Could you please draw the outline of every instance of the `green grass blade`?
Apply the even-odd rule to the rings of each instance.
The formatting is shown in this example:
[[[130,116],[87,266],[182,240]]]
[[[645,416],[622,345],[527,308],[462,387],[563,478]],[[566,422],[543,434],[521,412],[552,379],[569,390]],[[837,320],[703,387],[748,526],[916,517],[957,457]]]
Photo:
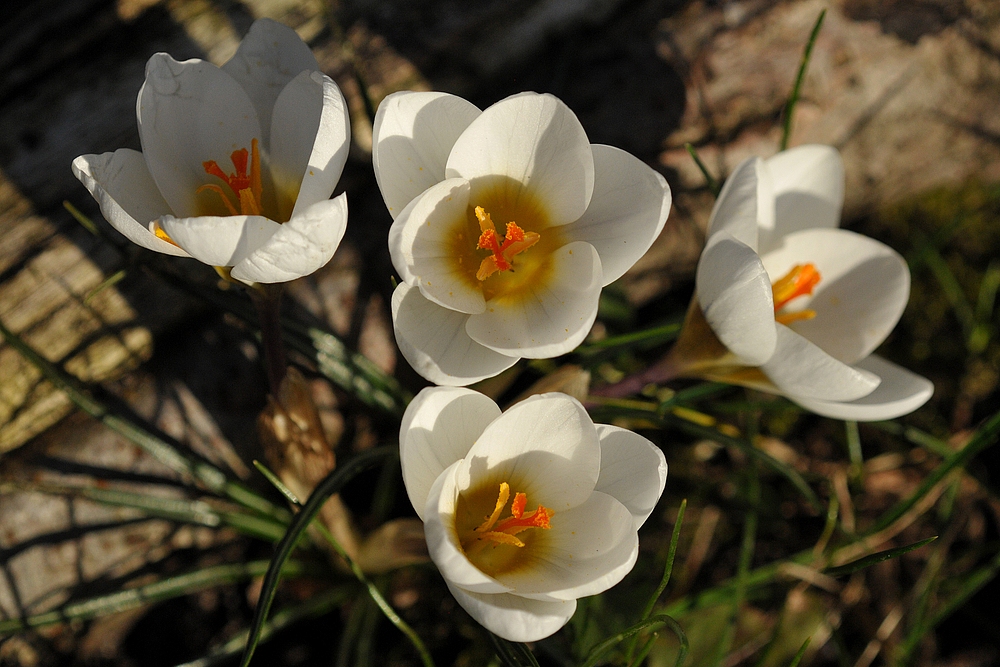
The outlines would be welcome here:
[[[582,345],[576,349],[575,353],[585,357],[592,356],[619,348],[626,348],[637,347],[641,349],[645,349],[671,342],[678,336],[682,326],[682,322],[679,318],[677,321],[644,329],[606,338],[595,342]]]
[[[696,164],[705,179],[707,186],[714,196],[718,197],[721,187],[718,181],[711,175],[706,166],[702,161],[693,145],[689,143],[685,143],[685,148]]]
[[[937,467],[932,473],[928,475],[915,493],[909,498],[898,503],[895,507],[880,518],[868,534],[874,534],[887,527],[901,517],[915,505],[946,476],[954,470],[963,467],[974,457],[996,443],[1000,432],[1000,412],[997,412],[979,429],[962,450],[954,453]]]
[[[789,667],[797,667],[801,661],[811,642],[812,637],[808,637],[798,651],[789,664]]]
[[[196,479],[211,491],[229,497],[239,503],[280,520],[288,517],[287,513],[240,484],[229,479],[223,471],[207,462],[187,456],[180,451],[180,445],[171,443],[149,431],[137,422],[114,413],[105,405],[92,397],[82,388],[77,380],[44,358],[0,322],[0,333],[7,343],[40,371],[56,388],[65,393],[77,407],[112,430],[137,445],[163,464],[183,477]]]
[[[344,485],[360,473],[384,460],[395,453],[395,447],[379,447],[357,455],[326,476],[316,487],[299,513],[295,515],[284,536],[276,547],[276,553],[266,573],[245,649],[240,664],[244,667],[248,665],[259,640],[279,583],[283,569],[302,534],[310,524],[330,496],[340,491]]]
[[[539,663],[530,649],[525,644],[510,641],[489,633],[490,638],[494,648],[496,656],[504,667],[539,667]]]
[[[264,464],[258,460],[253,460],[254,467],[293,505],[300,506],[301,502],[295,494],[281,481],[279,477]]]
[[[274,614],[262,630],[260,643],[265,642],[277,632],[303,619],[317,617],[330,612],[349,600],[354,588],[352,584],[348,586],[339,586],[318,594],[301,604],[285,608]],[[250,630],[244,630],[221,645],[212,650],[206,655],[198,659],[175,666],[178,667],[210,667],[222,663],[229,663],[232,657],[239,655],[245,646]]]
[[[676,665],[678,667],[682,666],[689,649],[689,644],[685,633],[676,620],[665,614],[657,614],[628,628],[620,633],[596,645],[589,653],[581,667],[593,667],[598,664],[604,655],[623,641],[647,629],[665,626],[671,629],[677,637],[680,645],[680,649]]]
[[[932,242],[922,235],[918,235],[918,256],[929,268],[940,286],[963,330],[964,338],[968,341],[974,329],[976,322],[974,310],[967,298],[962,287],[938,249]]]
[[[794,85],[784,109],[784,122],[780,150],[784,151],[788,148],[792,127],[792,122],[794,111],[800,96],[802,86],[814,46],[826,14],[826,8],[820,12],[804,50]]]
[[[167,578],[153,583],[63,605],[59,609],[27,617],[0,620],[0,635],[14,632],[72,621],[87,620],[196,592],[210,587],[242,581],[265,574],[271,564],[267,561],[255,561],[247,563],[241,563],[213,566],[192,572]],[[294,561],[286,561],[281,567],[282,576],[296,576],[308,572],[303,565]]]
[[[663,574],[660,582],[648,601],[639,620],[644,621],[650,617],[657,602],[669,583],[671,576],[687,504],[686,497],[680,504],[668,548]],[[630,645],[626,662],[631,664],[638,638],[634,637]],[[642,660],[636,659],[636,664]]]
[[[823,573],[832,577],[836,577],[848,575],[876,564],[890,559],[895,558],[924,546],[939,538],[934,536],[909,545],[886,550],[872,554],[840,566],[824,569]]]

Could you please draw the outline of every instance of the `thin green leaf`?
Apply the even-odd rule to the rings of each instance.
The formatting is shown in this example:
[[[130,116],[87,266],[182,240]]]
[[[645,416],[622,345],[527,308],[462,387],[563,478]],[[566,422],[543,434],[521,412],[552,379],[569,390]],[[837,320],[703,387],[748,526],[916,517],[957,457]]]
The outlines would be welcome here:
[[[524,643],[513,642],[497,636],[492,633],[488,633],[494,647],[495,653],[503,666],[508,667],[539,667],[539,663],[530,649]]]
[[[867,422],[867,424],[888,433],[902,437],[910,443],[915,444],[940,457],[949,458],[956,452],[943,440],[914,427],[891,421]]]
[[[229,479],[223,471],[207,462],[187,456],[180,451],[180,445],[159,437],[135,421],[114,413],[105,405],[92,397],[80,386],[79,381],[44,358],[0,322],[0,335],[30,363],[36,367],[57,389],[64,392],[78,408],[138,446],[162,463],[183,477],[196,479],[213,492],[224,495],[245,506],[280,520],[287,519],[288,513],[236,482]]]
[[[706,184],[710,191],[717,197],[721,191],[721,187],[719,183],[711,174],[700,158],[694,146],[690,143],[685,143],[685,148],[692,158],[705,178]]]
[[[269,561],[255,561],[248,563],[239,563],[208,567],[134,588],[127,589],[81,601],[68,603],[55,610],[27,617],[0,620],[0,634],[6,634],[30,628],[36,628],[76,620],[87,620],[143,606],[152,603],[181,596],[211,587],[242,581],[262,575],[269,567]],[[281,568],[281,576],[296,576],[308,572],[304,565],[294,561],[286,561]]]
[[[876,564],[897,557],[926,545],[939,538],[937,535],[912,544],[875,553],[840,566],[828,568],[822,571],[828,576],[835,577],[848,575]]]
[[[313,596],[303,603],[298,605],[287,607],[274,614],[262,630],[260,643],[265,642],[277,632],[303,619],[321,616],[343,605],[355,591],[353,584],[339,586]],[[176,667],[210,667],[224,662],[228,663],[231,658],[241,653],[245,646],[250,630],[244,630],[202,657],[192,661],[177,665]]]
[[[89,291],[85,296],[83,300],[84,305],[88,305],[92,299],[105,290],[115,285],[127,276],[127,269],[121,269],[108,277],[98,285]]]
[[[967,576],[957,592],[937,610],[928,626],[928,630],[935,627],[964,605],[966,601],[996,577],[1000,570],[1000,553],[998,553],[991,563],[976,570]]]
[[[636,667],[642,664],[655,644],[656,640],[659,636],[659,632],[653,632],[637,655],[633,661],[629,662],[629,667]]]
[[[939,483],[943,479],[954,470],[963,467],[974,457],[996,443],[1000,432],[1000,410],[984,424],[961,450],[954,453],[937,467],[931,474],[926,477],[916,492],[909,498],[900,502],[891,510],[882,516],[868,534],[876,533],[890,525],[905,514]]]
[[[585,357],[592,356],[614,349],[623,348],[637,347],[644,349],[670,342],[676,338],[682,328],[682,322],[679,318],[678,321],[616,336],[613,336],[577,347],[575,353]]]
[[[247,667],[259,640],[261,630],[266,619],[280,580],[282,564],[289,558],[299,538],[316,516],[329,497],[340,491],[343,486],[358,474],[395,454],[397,450],[392,447],[379,447],[357,455],[331,473],[318,484],[301,510],[294,518],[284,537],[277,546],[275,555],[265,576],[259,600],[254,616],[248,641],[241,660],[241,667]],[[368,582],[369,592],[384,614],[399,628],[404,632],[417,649],[426,667],[434,667],[430,656],[416,634],[399,618],[374,586]],[[357,577],[363,580],[363,575],[354,563],[348,560]],[[347,556],[334,540],[334,544],[342,556]]]
[[[972,333],[976,322],[974,310],[967,298],[961,285],[936,246],[922,234],[916,232],[918,256],[927,266],[935,277],[961,325],[965,339],[968,340]]]
[[[93,221],[68,201],[64,200],[63,202],[63,206],[77,221],[82,226],[93,235],[100,238],[102,235],[100,231]]]
[[[595,646],[589,653],[581,667],[594,667],[601,659],[607,653],[623,641],[647,629],[665,626],[671,629],[677,637],[680,645],[680,649],[675,666],[680,667],[683,663],[689,649],[689,644],[685,633],[676,620],[665,614],[657,614],[632,626]]]
[[[253,465],[290,503],[297,506],[302,505],[297,496],[280,480],[277,475],[273,472],[263,463],[255,459]]]
[[[650,617],[657,602],[669,583],[672,571],[687,504],[686,498],[681,501],[668,548],[663,574],[659,584],[647,603],[639,620],[643,621]],[[638,638],[634,637],[628,652],[627,662],[632,663],[632,658]],[[636,664],[641,662],[640,658],[635,660]]]
[[[780,150],[784,151],[788,148],[792,127],[792,122],[794,111],[800,96],[801,90],[813,49],[826,14],[826,8],[820,12],[804,50],[794,85],[784,110],[784,122]]]
[[[25,484],[19,485],[22,489],[57,495],[76,496],[107,505],[135,509],[150,517],[209,527],[229,526],[247,535],[274,542],[284,535],[286,524],[270,518],[213,505],[206,501],[181,498],[165,498],[142,493],[135,493],[113,488],[104,488],[97,486],[71,486],[47,484]]]
[[[808,637],[798,651],[789,664],[789,667],[797,667],[801,661],[811,642],[812,637]]]

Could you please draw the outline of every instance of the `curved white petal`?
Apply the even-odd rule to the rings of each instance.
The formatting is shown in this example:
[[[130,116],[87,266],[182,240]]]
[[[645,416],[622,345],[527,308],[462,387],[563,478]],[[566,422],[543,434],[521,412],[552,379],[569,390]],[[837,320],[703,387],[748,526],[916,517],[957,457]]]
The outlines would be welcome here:
[[[287,222],[281,225],[267,241],[261,244],[232,269],[231,276],[244,282],[272,283],[289,281],[312,273],[326,264],[334,255],[346,230],[348,214],[346,192],[334,199],[321,201],[307,208]]]
[[[548,358],[566,353],[577,347],[588,334],[596,317],[599,297],[602,284],[602,270],[598,253],[589,243],[574,241],[553,252],[550,260],[553,264],[550,277],[524,289],[524,293],[509,297],[495,298],[487,302],[485,313],[470,315],[466,329],[472,339],[496,352],[530,358]]]
[[[346,102],[336,83],[326,75],[315,71],[303,71],[281,91],[274,105],[270,145],[270,169],[277,196],[280,218],[285,219],[294,217],[315,203],[329,199],[341,175],[347,158],[350,141],[350,123]]]
[[[273,20],[264,18],[254,22],[233,57],[220,68],[231,76],[244,89],[251,100],[259,118],[261,127],[266,133],[271,127],[271,114],[279,95],[289,82],[304,70],[319,71],[319,66],[309,47],[303,43],[294,30]],[[270,145],[266,136],[261,138],[265,146]]]
[[[767,177],[762,160],[755,157],[742,161],[727,179],[714,205],[710,218],[707,234],[708,239],[720,232],[727,232],[739,241],[756,251],[758,240],[759,211],[773,205],[773,201],[761,201],[768,188],[760,188],[760,181]]]
[[[525,548],[533,551],[524,555],[523,564],[511,572],[496,576],[497,580],[510,587],[519,595],[565,600],[597,594],[617,584],[634,565],[638,552],[638,539],[629,510],[612,496],[595,491],[583,503],[563,512],[556,511],[551,520],[551,528],[545,536],[544,545],[535,543]]]
[[[543,205],[552,225],[567,224],[580,218],[588,207],[594,187],[594,157],[586,134],[576,115],[561,101],[552,95],[527,92],[511,96],[492,105],[473,121],[455,143],[447,162],[446,177],[460,177],[473,182],[473,194],[475,200],[477,178],[494,181],[496,177],[507,177],[518,183]]]
[[[439,92],[415,92],[405,91],[391,94],[380,102],[373,125],[372,159],[376,179],[389,212],[395,218],[411,200],[433,184],[445,179],[445,167],[448,157],[458,137],[481,112],[476,106],[457,96]]]
[[[425,523],[424,530],[430,557],[441,572],[445,580],[466,590],[481,593],[502,593],[510,591],[510,588],[484,573],[469,561],[458,541],[458,537],[454,526],[458,495],[456,484],[456,474],[462,461],[456,461],[439,475],[429,491],[423,514]]]
[[[665,179],[643,162],[625,151],[611,146],[592,145],[595,171],[594,189],[589,207],[580,219],[566,227],[566,233],[572,239],[588,242],[595,247],[601,259],[604,286],[620,277],[642,257],[662,231],[671,205],[671,191]]]
[[[831,401],[851,401],[870,394],[879,384],[879,376],[865,370],[845,364],[827,354],[820,348],[779,322],[776,326],[777,332],[777,344],[773,358],[759,367],[782,393],[795,400],[801,398]]]
[[[791,233],[808,228],[833,228],[839,225],[844,192],[845,175],[843,162],[838,151],[834,147],[823,145],[804,145],[778,153],[765,161],[773,183],[775,199],[774,225],[762,225],[760,231],[759,250],[764,253],[780,245],[781,239]]]
[[[171,212],[169,207],[160,194],[149,172],[142,154],[132,149],[120,149],[112,153],[82,155],[73,160],[72,166],[73,172],[99,204],[102,213],[107,221],[133,243],[154,251],[177,256],[189,256],[184,250],[157,237],[148,228],[149,223]]]
[[[789,304],[791,312],[805,307],[817,313],[813,319],[793,322],[790,327],[835,358],[848,364],[853,364],[869,355],[887,337],[898,321],[907,303],[910,285],[910,274],[905,260],[894,250],[880,242],[865,236],[841,229],[808,229],[786,236],[779,248],[761,258],[772,280],[780,278],[795,265],[809,262],[814,264],[821,278],[812,295],[800,297]]]
[[[417,288],[404,283],[397,286],[393,294],[391,307],[395,337],[402,354],[418,373],[435,384],[455,386],[467,385],[498,374],[517,363],[518,358],[495,352],[473,341],[466,332],[468,315],[444,308],[426,299]]]
[[[724,230],[710,236],[696,269],[696,293],[706,320],[721,342],[748,365],[760,365],[772,357],[777,340],[774,317],[772,285],[760,258],[754,250]]]
[[[601,445],[601,471],[595,490],[605,493],[615,498],[631,512],[635,530],[641,527],[655,507],[665,487],[668,468],[663,452],[647,439],[629,430],[607,424],[596,424]]]
[[[837,402],[798,398],[794,399],[804,407],[820,415],[838,419],[862,421],[874,421],[892,419],[908,414],[920,407],[930,398],[934,390],[933,384],[925,378],[875,355],[871,355],[857,364],[858,367],[877,375],[882,379],[879,385],[871,394],[849,402]]]
[[[553,634],[565,625],[574,614],[577,606],[576,600],[560,601],[539,601],[511,594],[479,594],[464,590],[448,582],[448,588],[459,603],[476,621],[495,634],[510,641],[523,642],[537,641]]]
[[[204,263],[215,266],[233,266],[241,261],[257,248],[266,242],[278,231],[281,225],[261,216],[248,216],[240,215],[219,217],[215,216],[205,216],[189,218],[176,218],[172,216],[164,216],[156,223],[168,234],[170,238],[193,257]]]
[[[473,277],[478,266],[464,267],[455,252],[456,239],[463,239],[471,247],[475,247],[476,238],[469,238],[468,209],[470,188],[468,182],[462,179],[448,179],[432,186],[411,201],[393,223],[389,238],[391,256],[397,269],[411,284],[415,284],[426,298],[446,308],[469,314],[484,312],[486,306],[481,283]]]
[[[203,213],[198,204],[197,189],[202,186],[219,180],[205,173],[204,162],[214,160],[226,174],[234,171],[231,159],[232,152],[243,148],[250,150],[253,138],[261,139],[261,127],[250,99],[242,87],[233,78],[211,63],[196,59],[178,63],[166,53],[156,53],[146,64],[146,77],[138,96],[137,113],[143,153],[151,175],[174,214],[179,217],[195,217]]]
[[[468,389],[452,387],[427,387],[417,394],[407,407],[403,417],[399,435],[402,476],[408,496],[415,510],[422,520],[429,492],[434,482],[446,468],[464,457],[489,424],[500,416],[501,410],[488,396]]]
[[[491,485],[506,481],[511,485],[511,491],[526,493],[530,505],[541,504],[559,514],[586,501],[592,493],[600,472],[600,444],[595,426],[581,403],[564,394],[551,393],[537,395],[514,405],[488,426],[461,463],[456,478],[459,489],[465,490],[484,482]]]

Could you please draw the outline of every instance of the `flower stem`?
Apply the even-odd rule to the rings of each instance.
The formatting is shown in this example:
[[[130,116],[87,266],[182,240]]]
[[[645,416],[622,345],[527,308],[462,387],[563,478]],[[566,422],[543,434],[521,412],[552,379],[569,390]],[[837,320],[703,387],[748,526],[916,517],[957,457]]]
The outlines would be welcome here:
[[[251,298],[257,310],[260,323],[265,369],[268,377],[270,392],[273,396],[278,396],[281,383],[286,373],[287,365],[281,334],[280,313],[280,307],[283,288],[281,284],[257,284],[250,290]]]

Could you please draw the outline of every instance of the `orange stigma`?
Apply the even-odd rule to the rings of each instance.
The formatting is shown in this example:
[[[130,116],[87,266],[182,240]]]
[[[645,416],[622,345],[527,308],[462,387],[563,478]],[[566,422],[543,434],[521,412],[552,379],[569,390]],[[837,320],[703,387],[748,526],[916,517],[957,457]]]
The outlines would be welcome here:
[[[524,512],[527,502],[526,493],[516,493],[511,505],[511,516],[497,521],[510,496],[510,489],[507,481],[500,484],[497,502],[493,513],[479,526],[475,530],[481,537],[500,544],[505,544],[517,547],[524,547],[525,543],[515,536],[519,533],[532,528],[550,529],[550,520],[555,512],[540,505],[534,510],[528,513]]]
[[[228,187],[232,197],[218,184],[211,183],[199,187],[197,192],[208,190],[218,194],[230,215],[261,215],[261,203],[262,191],[260,154],[258,140],[253,138],[249,152],[244,148],[234,151],[230,157],[236,172],[227,175],[213,159],[202,163],[206,173],[219,179]]]
[[[512,270],[512,263],[515,256],[531,247],[540,240],[540,234],[533,232],[526,232],[513,221],[507,223],[504,242],[499,241],[494,224],[490,216],[483,207],[477,206],[475,212],[480,225],[481,233],[477,245],[477,249],[489,250],[493,253],[482,260],[477,275],[477,279],[482,281],[498,271]]]
[[[814,289],[822,278],[812,263],[807,263],[794,266],[787,274],[773,283],[772,288],[775,316],[776,321],[783,324],[788,324],[795,321],[811,319],[817,315],[813,309],[804,309],[796,312],[777,314],[787,303],[800,296],[811,295]]]

